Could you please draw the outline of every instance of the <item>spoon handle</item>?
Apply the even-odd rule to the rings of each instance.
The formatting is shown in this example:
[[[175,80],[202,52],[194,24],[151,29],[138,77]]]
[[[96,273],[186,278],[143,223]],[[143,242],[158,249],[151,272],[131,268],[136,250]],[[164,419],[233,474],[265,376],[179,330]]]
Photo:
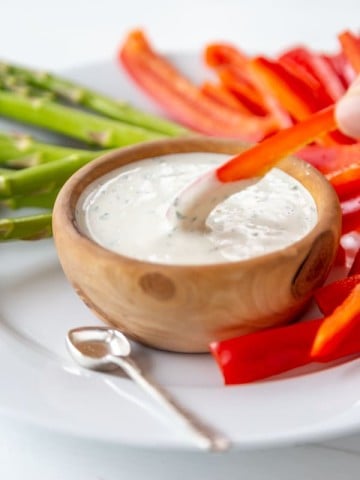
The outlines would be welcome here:
[[[111,361],[124,370],[126,374],[142,388],[146,392],[172,415],[179,425],[181,425],[191,436],[194,442],[201,448],[205,450],[220,451],[228,450],[230,442],[213,431],[208,427],[202,424],[197,420],[187,411],[182,407],[164,390],[151,379],[143,373],[137,363],[131,357],[120,357],[113,355]]]

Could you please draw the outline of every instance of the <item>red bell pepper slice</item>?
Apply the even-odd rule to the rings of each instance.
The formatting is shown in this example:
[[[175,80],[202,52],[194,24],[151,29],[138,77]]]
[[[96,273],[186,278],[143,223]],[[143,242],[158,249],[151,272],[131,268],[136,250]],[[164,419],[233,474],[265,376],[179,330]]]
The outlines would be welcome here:
[[[208,66],[217,68],[226,65],[237,65],[243,67],[247,63],[248,57],[245,53],[241,51],[236,47],[232,45],[223,43],[217,43],[215,44],[210,44],[205,48],[204,57],[205,61]]]
[[[314,297],[319,308],[324,315],[331,315],[336,308],[347,298],[356,285],[360,284],[360,274],[356,275],[352,275],[338,280],[322,287],[315,292]]]
[[[353,231],[360,230],[360,196],[341,203],[342,217],[342,234],[346,234]]]
[[[313,53],[302,47],[298,47],[288,51],[279,57],[278,62],[290,71],[294,75],[304,82],[312,91],[317,100],[318,104],[317,110],[334,103],[337,100],[345,93],[346,87],[338,75],[332,63],[324,56]],[[337,130],[330,135],[323,138],[321,143],[325,145],[348,144],[354,143],[354,140]]]
[[[311,354],[314,359],[325,357],[327,357],[337,350],[341,343],[346,341],[347,337],[351,337],[354,329],[359,326],[360,320],[360,284],[356,284],[344,301],[333,311],[333,313],[325,318],[318,330],[312,347]]]
[[[307,85],[313,90],[315,95],[318,100],[319,104],[323,108],[333,103],[331,99],[324,88],[320,83],[317,78],[310,74],[308,70],[294,60],[292,57],[284,55],[284,56],[279,57],[277,61],[287,70],[293,75],[298,78]]]
[[[360,158],[357,164],[350,165],[339,171],[332,172],[326,175],[329,181],[330,181],[338,195],[338,196],[341,201],[356,197],[360,194]]]
[[[258,332],[221,341],[215,341],[210,344],[210,350],[222,373],[225,385],[249,383],[270,377],[305,365],[314,361],[310,354],[314,340],[325,319],[317,319],[287,326],[274,328]],[[316,360],[320,362],[330,362],[351,355],[358,354],[360,350],[360,327],[355,334],[351,336],[329,355]]]
[[[307,69],[303,68],[303,66],[298,63],[291,56],[283,55],[277,59],[278,63],[282,65],[285,69],[289,71],[295,76],[299,78],[306,84],[311,88],[318,91],[320,96],[324,96],[323,100],[326,106],[332,103],[329,98],[328,98],[319,82],[313,75],[309,73]]]
[[[246,105],[253,114],[260,115],[264,115],[269,112],[275,113],[275,116],[279,114],[279,110],[274,103],[272,98],[270,102],[268,96],[258,89],[254,82],[255,78],[250,75],[247,68],[248,62],[248,56],[232,45],[220,43],[222,44],[211,44],[206,47],[204,54],[205,61],[207,65],[215,69],[224,86],[240,100],[242,104]],[[285,127],[290,125],[288,117],[284,111],[279,115],[280,123],[279,127]]]
[[[303,145],[311,142],[318,136],[336,128],[334,113],[334,107],[332,106],[314,114],[307,119],[289,128],[281,131],[249,149],[234,157],[229,161],[222,165],[216,170],[217,178],[222,182],[228,182],[256,176],[264,173],[278,161],[286,156],[302,147]]]
[[[347,265],[346,264],[346,251],[344,247],[340,244],[339,244],[338,248],[334,262],[334,266],[338,266],[338,267]]]
[[[322,56],[325,60],[331,64],[338,77],[342,83],[345,89],[347,89],[355,79],[356,77],[354,70],[349,63],[343,52],[333,55],[324,55]]]
[[[302,79],[286,68],[278,62],[262,57],[258,57],[249,61],[249,68],[263,83],[268,90],[269,94],[273,95],[279,102],[282,107],[287,111],[297,120],[303,120],[313,113],[324,107],[324,103],[316,96],[316,92]]]
[[[204,82],[200,88],[202,93],[211,99],[226,107],[238,112],[248,114],[255,113],[247,107],[244,103],[221,84],[214,84],[210,82]]]
[[[290,50],[282,55],[281,59],[290,58],[303,67],[310,74],[321,83],[320,84],[323,88],[331,102],[337,101],[345,92],[345,88],[331,64],[319,54],[310,51],[303,47],[298,47]]]
[[[352,84],[356,77],[356,74],[343,52],[341,52],[335,55],[329,56],[325,56],[330,62],[337,73],[340,79],[342,79],[344,86],[346,89]]]
[[[347,59],[352,66],[355,72],[359,74],[360,72],[360,38],[348,31],[346,31],[341,33],[338,37],[344,54]]]
[[[349,272],[349,276],[354,275],[360,274],[360,249],[358,249],[353,261]]]
[[[247,74],[245,72],[244,68],[239,68],[235,65],[230,65],[217,70],[217,73],[221,82],[224,86],[227,89],[239,99],[253,114],[262,116],[267,114],[269,111],[266,98],[264,96],[254,85]]]
[[[288,127],[293,123],[289,115],[279,104],[275,97],[269,94],[257,77],[245,66],[240,68],[236,65],[229,65],[216,71],[223,85],[233,94],[256,115],[264,116],[269,112],[277,122],[279,129]]]
[[[225,340],[211,343],[210,350],[220,369],[226,385],[248,383],[269,377],[309,363],[311,346],[322,320],[315,320],[283,327],[271,329]]]
[[[270,115],[263,117],[241,114],[224,107],[206,97],[197,87],[184,77],[164,58],[159,55],[152,49],[142,31],[133,31],[128,36],[119,52],[119,57],[128,72],[139,85],[162,105],[169,114],[194,129],[210,135],[238,138],[249,141],[258,141],[277,129],[277,124]]]
[[[296,155],[306,161],[325,174],[336,171],[339,171],[353,164],[359,163],[360,159],[360,142],[349,145],[342,145],[326,146],[314,145],[308,146],[300,150]]]
[[[260,81],[248,70],[248,63],[249,57],[237,48],[228,44],[210,44],[205,50],[205,61],[210,67],[214,68],[222,82],[230,92],[234,93],[239,99],[245,105],[256,115],[263,115],[267,112],[272,113],[279,123],[279,128],[286,128],[292,124],[291,120],[288,114],[279,106],[277,101],[265,91]]]

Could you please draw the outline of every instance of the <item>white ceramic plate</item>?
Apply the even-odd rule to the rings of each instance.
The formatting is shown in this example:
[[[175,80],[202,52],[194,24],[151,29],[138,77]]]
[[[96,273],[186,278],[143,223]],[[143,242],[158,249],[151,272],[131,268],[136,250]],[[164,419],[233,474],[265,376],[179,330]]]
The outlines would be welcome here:
[[[175,434],[168,419],[130,380],[121,376],[85,371],[76,366],[66,351],[64,339],[69,328],[84,325],[95,325],[99,323],[76,296],[62,274],[51,239],[32,243],[19,242],[0,245],[0,412],[49,429],[86,438],[144,447],[175,449],[196,449],[185,436]],[[356,360],[321,369],[315,367],[305,368],[265,381],[243,386],[224,387],[218,370],[210,355],[173,354],[135,346],[136,353],[144,368],[185,406],[231,439],[235,448],[259,448],[280,445],[291,445],[333,437],[360,429],[360,363]],[[105,62],[67,72],[69,76],[116,96],[129,100],[145,109],[154,110],[149,101],[129,83],[114,62]],[[182,57],[175,58],[182,68],[198,78],[203,75],[197,57]]]

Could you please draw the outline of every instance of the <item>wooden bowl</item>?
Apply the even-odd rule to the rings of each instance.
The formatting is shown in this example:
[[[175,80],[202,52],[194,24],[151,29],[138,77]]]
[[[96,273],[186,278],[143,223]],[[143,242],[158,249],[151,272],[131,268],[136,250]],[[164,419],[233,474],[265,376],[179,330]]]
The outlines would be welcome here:
[[[286,158],[277,166],[301,182],[313,196],[318,210],[318,221],[315,227],[303,238],[290,246],[279,251],[247,260],[208,265],[187,266],[158,264],[134,259],[112,252],[100,246],[80,232],[75,222],[75,208],[80,194],[92,181],[114,169],[128,163],[150,157],[173,153],[203,151],[234,154],[242,150],[244,146],[235,141],[193,137],[195,138],[163,140],[120,149],[112,152],[83,167],[70,178],[60,192],[55,205],[53,217],[53,232],[60,261],[66,275],[78,294],[89,308],[105,322],[117,327],[134,339],[153,347],[180,352],[207,352],[209,342],[243,334],[292,321],[303,309],[314,290],[324,282],[332,265],[338,246],[341,227],[341,214],[336,194],[325,178],[308,164],[294,158]]]

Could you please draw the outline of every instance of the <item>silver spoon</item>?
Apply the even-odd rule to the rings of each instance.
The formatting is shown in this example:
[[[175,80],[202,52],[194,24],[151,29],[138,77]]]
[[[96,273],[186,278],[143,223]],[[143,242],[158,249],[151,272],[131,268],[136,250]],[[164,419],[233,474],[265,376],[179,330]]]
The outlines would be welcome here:
[[[73,358],[83,367],[94,370],[108,370],[120,367],[124,372],[165,409],[172,414],[178,425],[183,427],[190,435],[194,443],[204,450],[223,451],[229,448],[230,442],[196,420],[186,410],[181,407],[159,386],[145,375],[130,356],[131,348],[129,341],[120,331],[114,328],[100,327],[81,327],[69,331],[66,339],[68,348]]]

